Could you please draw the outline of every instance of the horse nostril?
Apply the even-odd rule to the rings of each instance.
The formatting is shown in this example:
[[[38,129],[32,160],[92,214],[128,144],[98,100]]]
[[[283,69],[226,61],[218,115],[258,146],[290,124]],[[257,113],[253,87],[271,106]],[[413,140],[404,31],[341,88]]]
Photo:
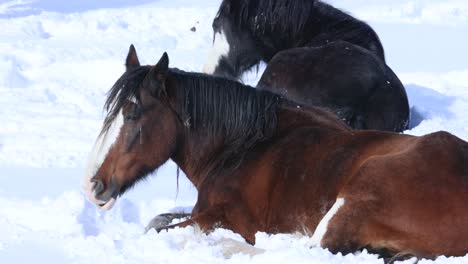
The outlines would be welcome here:
[[[93,180],[91,181],[95,183],[94,190],[96,195],[97,195],[101,194],[104,190],[104,185],[102,181],[100,180]]]

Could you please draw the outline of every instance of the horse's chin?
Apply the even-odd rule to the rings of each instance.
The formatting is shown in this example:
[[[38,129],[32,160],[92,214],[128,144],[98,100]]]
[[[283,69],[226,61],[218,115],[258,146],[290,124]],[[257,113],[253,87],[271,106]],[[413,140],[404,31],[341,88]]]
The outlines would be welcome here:
[[[95,204],[99,209],[104,210],[110,210],[114,205],[117,199],[117,197],[112,197],[107,201],[103,201],[101,200],[96,198],[94,191],[93,191],[95,183],[90,181],[85,181],[85,183],[83,187],[85,193],[89,201]]]
[[[99,209],[104,210],[110,210],[114,205],[116,201],[116,198],[111,198],[110,200],[104,203],[100,204],[97,205]]]

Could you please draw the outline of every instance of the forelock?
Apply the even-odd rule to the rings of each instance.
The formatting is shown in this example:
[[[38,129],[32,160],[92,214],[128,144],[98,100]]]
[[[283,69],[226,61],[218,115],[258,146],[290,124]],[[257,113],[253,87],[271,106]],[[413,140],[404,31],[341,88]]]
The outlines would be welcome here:
[[[151,66],[140,66],[142,67],[137,67],[126,72],[120,77],[112,87],[107,94],[107,98],[103,109],[107,112],[102,129],[100,134],[102,135],[106,133],[127,100],[134,101],[139,101],[139,91],[140,85],[143,81],[147,74],[150,70]]]

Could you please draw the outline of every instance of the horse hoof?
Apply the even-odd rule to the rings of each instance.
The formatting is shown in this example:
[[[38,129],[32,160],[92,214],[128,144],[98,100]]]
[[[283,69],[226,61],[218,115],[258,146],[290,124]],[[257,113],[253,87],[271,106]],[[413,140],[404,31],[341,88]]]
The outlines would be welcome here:
[[[397,261],[404,261],[409,260],[415,258],[415,262],[413,262],[413,264],[417,264],[418,263],[420,259],[415,255],[411,253],[399,253],[388,259],[384,259],[384,263],[387,264],[393,264]]]
[[[161,214],[154,217],[148,224],[145,228],[145,234],[151,230],[152,229],[156,229],[154,230],[158,233],[162,230],[166,228],[174,219],[178,219],[185,218],[190,216],[190,214],[180,213],[167,213],[165,214]]]

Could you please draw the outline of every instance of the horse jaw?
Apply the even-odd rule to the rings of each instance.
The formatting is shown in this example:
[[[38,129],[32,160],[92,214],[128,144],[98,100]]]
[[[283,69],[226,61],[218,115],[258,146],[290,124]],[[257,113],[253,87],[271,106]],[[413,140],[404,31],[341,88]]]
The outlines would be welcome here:
[[[203,68],[203,72],[207,74],[212,74],[215,72],[217,65],[218,67],[219,62],[223,56],[227,56],[229,53],[230,47],[225,35],[223,31],[222,31],[215,33],[214,38],[213,45],[208,55],[208,59]]]
[[[109,201],[104,204],[98,205],[98,208],[102,210],[110,210],[114,205],[116,201],[116,198],[111,198]]]
[[[87,198],[93,203],[101,209],[106,210],[111,209],[115,203],[116,198],[112,198],[108,201],[102,201],[97,199],[93,188],[94,188],[95,183],[91,181],[103,163],[109,151],[117,139],[119,135],[121,128],[123,125],[123,115],[121,110],[109,128],[107,132],[102,134],[97,138],[95,143],[89,155],[88,159],[88,163],[83,183],[83,190]]]

